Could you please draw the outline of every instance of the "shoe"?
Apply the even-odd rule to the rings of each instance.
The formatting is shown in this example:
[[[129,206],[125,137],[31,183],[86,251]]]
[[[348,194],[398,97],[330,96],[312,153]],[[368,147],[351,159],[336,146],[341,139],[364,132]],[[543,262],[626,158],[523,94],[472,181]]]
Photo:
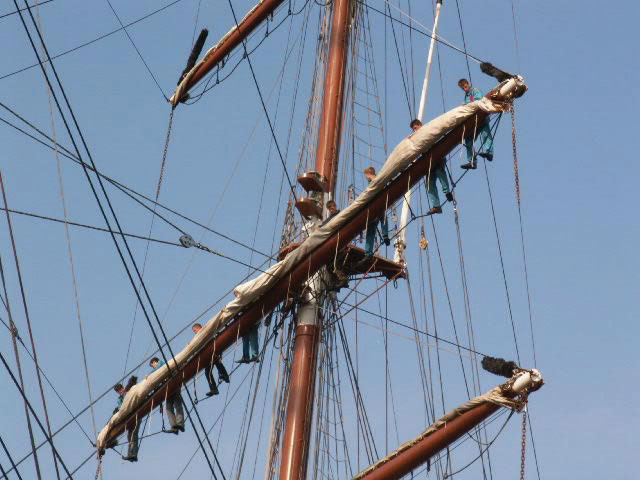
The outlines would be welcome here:
[[[180,431],[181,432],[185,432],[185,428],[184,425],[180,425],[177,427]]]
[[[122,457],[123,460],[132,462],[136,462],[138,461],[137,456],[125,456],[127,457]]]
[[[229,384],[230,383],[230,379],[228,375],[229,374],[219,375],[219,380],[220,382],[224,382]]]
[[[389,237],[385,237],[384,236],[383,241],[386,246],[390,246],[391,243]]]
[[[428,215],[439,214],[443,213],[442,212],[442,209],[439,205],[438,207],[434,207],[429,210]]]
[[[179,431],[178,427],[173,427],[165,431],[165,433],[171,433],[177,435],[178,435]]]
[[[219,394],[219,391],[216,387],[215,389],[211,389],[210,391],[206,393],[206,396],[209,397],[214,396]]]
[[[478,153],[478,156],[485,158],[489,161],[492,161],[493,159],[493,153],[491,152],[480,152],[482,153]]]
[[[475,161],[474,162],[470,162],[466,164],[461,165],[461,168],[467,170],[472,169],[476,169],[477,167],[477,165]]]
[[[250,363],[251,361],[251,359],[246,357],[243,357],[235,361],[236,363],[243,364]]]
[[[250,360],[250,362],[257,363],[261,362],[260,361],[258,355],[254,355]]]
[[[454,198],[452,193],[450,192],[446,192],[445,195],[446,199],[450,202],[453,202]]]

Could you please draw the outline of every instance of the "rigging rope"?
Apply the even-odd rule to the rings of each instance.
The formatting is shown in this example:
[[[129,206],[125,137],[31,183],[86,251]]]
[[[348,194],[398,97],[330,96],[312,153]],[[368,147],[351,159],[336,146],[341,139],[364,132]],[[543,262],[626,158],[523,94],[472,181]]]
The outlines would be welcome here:
[[[164,92],[158,81],[156,77],[145,60],[119,16],[113,6],[110,0],[106,0],[111,10],[120,24],[121,28],[125,33],[131,44],[135,50],[155,84],[160,91],[165,100],[168,101],[168,98]]]
[[[19,261],[13,228],[9,212],[5,210],[6,217],[11,244],[22,301],[26,321],[36,369],[36,373],[48,434],[51,438],[51,429],[46,400],[39,367],[37,353],[32,328],[31,319],[29,313]],[[2,175],[0,172],[0,187],[5,208],[9,207]],[[59,480],[59,472],[57,466],[57,461],[55,457],[55,448],[51,440],[52,451],[56,468],[56,473]],[[7,296],[6,300],[8,305],[9,300]]]
[[[19,339],[18,333],[11,313],[5,277],[1,257],[0,258],[0,280],[1,278],[5,298],[3,302],[8,314],[9,320],[10,330],[12,338],[12,342],[21,389],[24,389],[24,383],[19,353],[16,339]],[[39,466],[39,461],[36,452],[37,448],[36,447],[28,408],[25,400],[24,405],[28,431],[36,471],[38,479],[41,479],[41,476]]]
[[[119,32],[125,28],[132,26],[160,12],[184,0],[175,0],[167,4],[121,27],[99,36],[89,41],[55,55],[49,58],[44,60],[44,63],[48,63],[52,60],[73,52],[97,42],[114,34]],[[38,67],[41,63],[35,63],[4,75],[0,76],[0,80],[4,79],[17,74],[33,68]],[[24,8],[20,10],[11,13],[18,13],[28,9]],[[46,2],[42,2],[41,4],[48,3]]]
[[[52,94],[49,86],[45,84],[47,94],[51,131],[54,147],[54,154],[56,161],[56,168],[61,204],[63,209],[65,237],[67,248],[67,252],[72,280],[72,286],[74,294],[74,301],[80,336],[81,344],[81,350],[86,383],[88,392],[89,402],[92,403],[93,397],[87,360],[84,333],[84,327],[80,310],[80,305],[76,271],[68,222],[68,212],[65,194],[61,162],[59,152],[53,107]],[[91,417],[94,434],[94,444],[97,440],[98,434],[94,409],[91,406]],[[42,30],[42,24],[40,15],[39,2],[35,6],[35,11],[39,28]],[[55,462],[56,472],[58,475],[58,469],[57,462]]]

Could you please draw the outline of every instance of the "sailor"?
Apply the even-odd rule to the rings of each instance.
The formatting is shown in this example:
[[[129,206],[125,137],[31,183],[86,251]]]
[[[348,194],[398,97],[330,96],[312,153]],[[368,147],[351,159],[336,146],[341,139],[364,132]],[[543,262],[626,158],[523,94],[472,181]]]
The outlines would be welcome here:
[[[259,352],[258,323],[251,328],[247,334],[242,337],[243,345],[243,354],[241,358],[235,362],[237,363],[253,363],[251,362],[259,363]]]
[[[342,288],[348,286],[348,275],[333,261],[328,267],[330,288],[335,291],[339,291]],[[326,207],[329,214],[323,224],[328,222],[340,212],[337,208],[336,202],[333,199],[326,202]]]
[[[171,428],[165,432],[169,433],[177,434],[185,431],[184,424],[184,414],[181,396],[179,390],[178,391],[167,396],[166,403],[167,417],[168,417]],[[157,357],[153,357],[150,361],[149,365],[153,371],[165,364]]]
[[[330,200],[326,202],[326,207],[329,214],[326,220],[330,220],[340,212],[337,208],[336,202],[334,200]]]
[[[428,176],[428,195],[431,208],[428,213],[431,214],[441,214],[442,210],[436,184],[437,179],[440,183],[441,187],[448,201],[453,201],[453,197],[448,180],[443,161],[443,164],[437,168],[433,168]],[[419,130],[423,125],[419,119],[413,119],[410,124],[410,128],[415,132]]]
[[[388,225],[386,217],[386,212],[380,218],[368,219],[367,230],[366,228],[365,251],[365,256],[364,261],[369,260],[373,255],[373,248],[378,224],[379,222],[382,230],[382,239],[386,246],[390,246],[390,240],[388,234]],[[364,170],[364,174],[368,182],[369,183],[376,178],[376,172],[374,167],[370,166]]]
[[[493,136],[487,122],[479,130],[478,135],[481,140],[480,151],[478,155],[490,161],[493,161]],[[467,79],[460,79],[458,85],[465,93],[464,103],[466,104],[483,98],[482,92],[478,89],[473,87]],[[476,158],[473,152],[473,137],[469,137],[464,140],[466,150],[468,163],[460,166],[464,169],[476,169],[477,165]]]
[[[227,371],[220,359],[218,355],[214,356],[211,364],[205,369],[205,373],[210,389],[206,395],[209,397],[214,395],[218,395],[219,391],[213,375],[213,368],[216,367],[219,377],[219,381],[230,383],[230,379]],[[192,331],[196,336],[202,329],[202,325],[199,323],[195,323],[192,327]]]
[[[139,426],[137,422],[137,416],[135,425],[132,429],[127,426],[127,431],[128,449],[127,456],[122,457],[124,461],[137,462],[138,444],[138,438]],[[133,375],[129,380],[126,389],[120,382],[114,386],[114,390],[118,395],[116,408],[113,413],[117,413],[122,406],[125,397],[130,388],[137,382],[137,378]]]

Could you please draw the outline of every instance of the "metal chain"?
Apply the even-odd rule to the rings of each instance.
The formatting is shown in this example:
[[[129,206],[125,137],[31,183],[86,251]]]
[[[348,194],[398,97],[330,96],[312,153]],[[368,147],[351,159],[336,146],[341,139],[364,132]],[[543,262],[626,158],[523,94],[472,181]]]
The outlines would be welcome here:
[[[102,464],[103,458],[102,456],[98,456],[98,464],[94,480],[96,480],[101,476],[102,470]]]
[[[511,104],[510,112],[511,116],[512,132],[512,149],[514,166],[515,188],[517,202],[520,207],[520,186],[519,177],[518,162],[516,142],[515,114],[515,105]]]
[[[164,174],[165,166],[171,134],[173,119],[175,108],[172,108],[170,114],[167,133],[164,146],[163,153],[159,178],[156,191],[155,200],[158,200],[162,182]]]
[[[526,449],[526,432],[527,418],[527,414],[526,403],[522,415],[521,441],[521,457],[520,476],[520,480],[525,480],[525,471]]]

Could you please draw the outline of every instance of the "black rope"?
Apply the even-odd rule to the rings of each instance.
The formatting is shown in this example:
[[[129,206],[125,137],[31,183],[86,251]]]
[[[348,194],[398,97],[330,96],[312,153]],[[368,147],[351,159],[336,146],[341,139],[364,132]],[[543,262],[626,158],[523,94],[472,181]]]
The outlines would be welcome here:
[[[29,6],[25,8],[19,9],[19,11],[24,11],[24,10],[32,8],[36,8],[51,2],[55,0],[44,0],[46,1],[39,2],[35,5]],[[16,14],[18,11],[13,11],[8,13],[0,15],[0,19]]]
[[[17,249],[13,228],[9,213],[5,208],[5,212],[11,244],[18,280],[23,307],[28,329],[29,337],[32,348],[34,362],[36,366],[36,375],[48,433],[51,437],[51,427],[46,400],[42,383],[34,337],[32,329],[32,325],[27,302]],[[8,210],[8,203],[2,174],[0,172],[0,189],[2,193],[3,204]],[[60,479],[59,469],[55,455],[53,455],[56,477]],[[53,442],[51,442],[52,449],[53,451]],[[7,305],[9,300],[7,297]]]
[[[43,38],[31,11],[29,11],[29,15],[44,51],[49,60],[51,68],[73,121],[74,125],[93,168],[97,171],[97,169],[72,108],[67,97]],[[24,28],[33,49],[62,119],[76,151],[77,157],[81,159],[80,152],[60,104],[52,86],[30,32],[21,13],[19,13]],[[112,230],[111,235],[118,253],[137,298],[140,302],[144,313],[164,361],[169,364],[149,316],[143,303],[130,270],[114,232]],[[162,325],[136,263],[126,238],[122,235],[122,240],[153,314],[173,359],[175,359]],[[84,172],[103,217],[108,228],[112,229],[109,220],[90,176],[87,167],[83,166]],[[117,216],[109,198],[101,177],[97,176],[98,182],[120,234],[123,233]],[[187,410],[188,418],[192,424],[197,440],[201,442],[195,423]],[[203,448],[204,454],[214,478],[217,478],[208,456]],[[208,442],[215,459],[219,466],[215,452],[207,436]],[[194,408],[195,412],[200,424],[204,428],[198,411]],[[193,400],[187,388],[186,392],[193,405]],[[13,0],[17,8],[17,0]]]
[[[4,441],[3,440],[1,434],[0,437],[0,445],[1,445],[11,464],[13,469],[16,473],[17,477],[21,480],[22,480],[20,473],[17,469],[17,467]],[[8,472],[3,471],[4,478],[8,479]]]
[[[26,405],[36,421],[47,441],[51,446],[54,455],[56,456],[69,478],[73,478],[62,458],[54,445],[52,439],[51,439],[32,406],[19,384],[10,368],[3,354],[0,351],[0,360],[9,374],[14,384],[19,391]]]
[[[242,41],[245,56],[251,72],[263,110],[265,114],[272,137],[285,174],[295,203],[297,198],[293,184],[287,169],[286,164],[279,145],[262,93],[247,49],[246,40]],[[238,20],[233,7],[231,0],[228,0],[229,5],[237,28],[239,28]]]
[[[275,256],[257,250],[225,234],[211,228],[167,206],[160,203],[122,183],[96,170],[90,165],[77,158],[72,152],[52,139],[34,125],[21,116],[0,101],[0,107],[4,108],[50,141],[56,146],[54,147],[30,134],[21,128],[0,117],[0,122],[2,122],[44,146],[52,150],[60,149],[59,154],[72,161],[78,165],[83,166],[97,174],[146,209],[153,212],[153,209],[138,199],[134,195],[175,215],[193,224],[246,249],[270,259],[275,259]],[[155,211],[155,215],[184,235],[185,231]]]
[[[392,21],[400,24],[406,27],[415,32],[425,36],[429,38],[433,38],[433,36],[427,32],[416,28],[396,18],[391,17],[384,12],[376,8],[369,5],[363,0],[356,0],[363,5],[368,9],[372,10],[388,18]],[[478,62],[478,63],[482,63],[482,60],[466,51],[459,48],[447,42],[436,36],[435,41],[440,43]]]
[[[63,56],[90,45],[110,36],[123,30],[123,28],[118,28],[84,43],[55,55],[49,59],[44,61],[45,63]],[[170,3],[151,12],[123,26],[126,28],[136,24],[182,1],[183,0],[175,0]],[[38,67],[39,63],[35,63],[2,76],[0,76],[0,80],[17,74],[33,68]],[[13,14],[18,13],[18,11],[10,13]],[[26,10],[24,7],[20,12]],[[41,5],[48,2],[42,2]],[[47,0],[52,1],[54,0]]]

